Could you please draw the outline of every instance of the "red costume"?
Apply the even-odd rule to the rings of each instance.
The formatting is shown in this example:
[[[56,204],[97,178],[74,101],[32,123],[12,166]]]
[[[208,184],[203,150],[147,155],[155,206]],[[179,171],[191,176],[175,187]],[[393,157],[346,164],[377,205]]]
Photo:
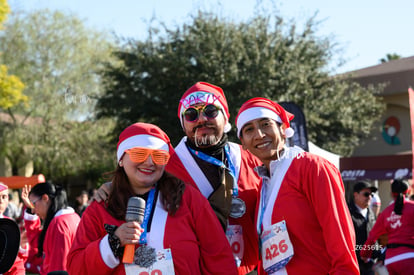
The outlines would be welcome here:
[[[380,213],[374,226],[370,232],[366,242],[365,242],[360,253],[363,258],[370,258],[372,253],[372,249],[370,249],[381,235],[388,234],[388,245],[397,245],[393,248],[387,248],[386,253],[386,258],[384,263],[391,273],[391,269],[401,270],[406,274],[414,274],[414,202],[405,200],[401,216],[394,213],[394,203],[390,205]]]
[[[240,274],[245,274],[253,270],[258,264],[258,240],[254,225],[255,207],[257,201],[260,179],[253,168],[261,164],[258,159],[247,151],[243,150],[239,144],[228,142],[230,150],[230,155],[235,166],[236,173],[235,177],[238,185],[238,198],[245,203],[244,214],[238,218],[229,217],[229,225],[240,225],[242,229],[242,244],[232,244],[233,254],[236,256],[241,247],[245,253],[239,257],[241,261],[238,268]],[[166,169],[176,174],[186,182],[191,184],[199,190],[207,199],[213,191],[213,188],[193,158],[185,143],[187,137],[184,137],[175,149],[176,154],[173,155]],[[184,164],[185,170],[182,169]]]
[[[230,248],[221,227],[207,201],[192,186],[186,186],[180,207],[173,217],[165,211],[160,201],[159,194],[147,237],[147,244],[157,250],[170,247],[174,266],[175,274],[237,274],[236,266],[233,259]],[[68,256],[68,269],[70,274],[92,274],[98,272],[102,274],[125,274],[125,266],[114,255],[108,244],[108,235],[104,228],[104,224],[120,226],[124,221],[113,218],[105,209],[104,202],[98,203],[94,201],[83,214],[77,235]]]
[[[280,270],[275,274],[359,274],[358,264],[355,253],[355,236],[352,222],[347,205],[345,201],[344,189],[339,171],[335,166],[323,158],[303,151],[298,147],[285,147],[285,152],[279,159],[270,163],[270,178],[267,174],[267,170],[263,167],[258,167],[259,174],[263,177],[262,188],[258,208],[257,229],[260,235],[262,228],[285,220],[288,233],[295,253],[284,269]],[[262,204],[266,206],[263,213]]]
[[[68,208],[59,210],[48,226],[43,245],[43,254],[44,256],[43,263],[40,270],[40,274],[46,274],[52,271],[58,271],[67,270],[67,255],[74,239],[78,225],[80,221],[80,217],[72,208],[68,207]],[[25,227],[29,241],[38,238],[42,229],[40,227],[41,223],[39,217],[25,212],[24,217],[25,223]]]

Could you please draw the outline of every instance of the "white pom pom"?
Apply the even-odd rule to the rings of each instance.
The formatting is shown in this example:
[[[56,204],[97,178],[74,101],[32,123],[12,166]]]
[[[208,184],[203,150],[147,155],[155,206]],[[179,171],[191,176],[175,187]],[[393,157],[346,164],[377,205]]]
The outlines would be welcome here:
[[[285,129],[285,134],[286,138],[288,138],[293,137],[294,133],[294,130],[293,129],[289,127],[290,128]]]
[[[231,129],[231,124],[228,122],[227,122],[224,127],[224,133],[228,133]]]

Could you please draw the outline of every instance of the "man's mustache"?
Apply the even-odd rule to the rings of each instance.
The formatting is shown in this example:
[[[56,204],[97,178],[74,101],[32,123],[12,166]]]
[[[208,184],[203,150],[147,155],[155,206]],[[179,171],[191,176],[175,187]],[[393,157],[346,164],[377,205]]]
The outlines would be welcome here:
[[[215,128],[215,125],[210,123],[202,123],[204,124],[200,124],[194,127],[193,129],[193,133],[195,133],[198,129],[203,128]]]

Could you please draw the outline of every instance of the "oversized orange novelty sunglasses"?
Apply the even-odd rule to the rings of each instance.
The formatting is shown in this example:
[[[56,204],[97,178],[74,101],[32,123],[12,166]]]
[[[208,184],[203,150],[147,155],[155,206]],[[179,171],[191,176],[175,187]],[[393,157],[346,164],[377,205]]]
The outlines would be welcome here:
[[[134,162],[140,163],[145,161],[148,157],[150,154],[152,159],[152,160],[155,164],[160,165],[165,165],[167,164],[170,157],[170,155],[167,151],[159,149],[152,149],[140,147],[136,147],[134,148],[128,149],[124,152],[129,155],[130,159]]]

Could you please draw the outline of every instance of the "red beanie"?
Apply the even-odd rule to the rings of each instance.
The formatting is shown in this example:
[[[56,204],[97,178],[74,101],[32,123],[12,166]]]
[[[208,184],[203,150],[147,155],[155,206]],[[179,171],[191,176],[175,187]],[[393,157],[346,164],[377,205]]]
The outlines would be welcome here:
[[[193,105],[200,104],[213,104],[219,107],[223,111],[226,121],[224,132],[228,133],[231,129],[231,125],[229,121],[230,116],[227,101],[224,94],[223,90],[219,87],[205,82],[198,82],[188,89],[183,95],[180,101],[178,108],[178,116],[180,120],[182,127],[183,125],[183,117],[182,115],[186,109]]]
[[[236,118],[237,134],[240,138],[240,132],[244,125],[250,121],[260,118],[264,118],[266,117],[274,120],[277,122],[286,125],[285,134],[287,138],[292,137],[295,131],[290,127],[290,122],[294,117],[294,115],[288,112],[281,106],[275,102],[265,98],[256,97],[249,100],[244,103],[241,107]]]
[[[173,150],[170,140],[166,133],[159,128],[158,126],[151,124],[139,122],[131,125],[124,130],[120,135],[117,147],[117,161],[119,162],[125,151],[125,150],[130,149],[136,147],[143,147],[153,149],[161,149],[167,151],[171,153]]]

